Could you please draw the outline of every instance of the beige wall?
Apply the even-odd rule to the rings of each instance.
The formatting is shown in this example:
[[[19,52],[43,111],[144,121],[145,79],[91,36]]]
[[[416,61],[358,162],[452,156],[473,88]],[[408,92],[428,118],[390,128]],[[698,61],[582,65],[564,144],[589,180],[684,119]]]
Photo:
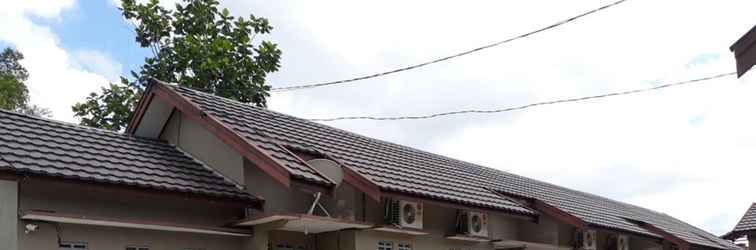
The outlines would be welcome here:
[[[276,212],[305,213],[313,199],[312,195],[290,188],[284,186],[258,168],[252,163],[245,160],[245,171],[244,171],[247,184],[245,185],[247,192],[265,198],[264,211],[270,213]]]
[[[55,182],[29,181],[22,182],[19,194],[19,210],[41,210],[67,214],[112,218],[123,220],[137,220],[201,226],[221,226],[242,219],[244,211],[240,208],[215,206],[203,201],[188,200],[179,198],[141,195],[98,189],[88,189],[82,186]],[[63,241],[84,242],[89,243],[89,249],[113,249],[123,250],[128,245],[150,246],[150,250],[169,250],[190,248],[219,249],[243,249],[243,243],[247,237],[221,236],[192,233],[185,233],[83,225],[61,224]],[[40,227],[38,231],[26,235],[22,230],[27,221],[19,220],[17,236],[20,250],[56,249],[56,230],[51,224],[36,222]]]
[[[320,234],[314,237],[319,250],[352,250],[356,249],[355,235],[357,231],[355,230],[346,230],[338,232],[332,232]]]
[[[76,214],[124,219],[128,219],[155,221],[166,221],[181,224],[217,226],[242,219],[243,215],[243,208],[223,207],[213,206],[206,202],[171,197],[161,198],[161,197],[126,194],[115,191],[87,189],[83,186],[54,182],[43,182],[25,181],[21,185],[19,210],[23,211],[28,210],[37,210],[54,211],[59,213]]]
[[[160,138],[180,148],[232,180],[240,185],[244,185],[243,158],[239,153],[216,137],[207,130],[197,123],[186,117],[177,111],[171,117],[166,125]]]
[[[546,216],[541,216],[537,223],[526,221],[519,222],[519,230],[517,238],[518,240],[532,242],[556,245],[568,245],[574,234],[574,229],[567,225],[558,222]]]
[[[269,213],[277,212],[298,213],[306,213],[314,200],[314,194],[311,192],[307,192],[294,188],[288,188],[273,180],[270,176],[263,172],[252,163],[245,160],[245,178],[247,182],[246,186],[247,192],[256,195],[266,198],[264,210]],[[365,216],[362,216],[362,193],[356,190],[351,186],[347,184],[343,184],[335,190],[331,196],[321,196],[321,202],[333,217],[348,219],[360,220]],[[317,208],[315,215],[323,215]]]
[[[408,243],[412,244],[415,250],[432,250],[443,249],[447,250],[452,248],[473,250],[492,249],[491,243],[480,243],[446,239],[445,236],[453,234],[455,230],[456,214],[456,209],[429,204],[424,204],[424,231],[429,232],[429,235],[417,236],[409,236],[401,234],[382,232],[371,230],[356,231],[356,249],[375,250],[379,241],[393,241],[395,248],[398,243]],[[522,224],[532,224],[547,231],[551,225],[538,225],[526,220],[514,217],[501,213],[489,213],[490,222],[489,227],[489,234],[491,239],[518,239]],[[377,203],[371,204],[369,202],[368,207],[368,217],[375,223],[379,225],[382,223],[383,211],[383,206]]]
[[[125,250],[125,246],[147,246],[151,250],[175,250],[194,249],[217,250],[241,250],[244,237],[222,236],[199,234],[133,229],[97,226],[66,224],[61,224],[61,239],[66,242],[85,242],[90,250]],[[57,249],[57,238],[55,228],[49,224],[37,223],[41,226],[36,232],[19,235],[19,249],[30,250]]]
[[[17,235],[18,193],[18,186],[16,181],[10,181],[0,180],[0,249],[7,250],[17,250]]]
[[[652,238],[626,234],[629,238],[630,249],[635,250],[662,250],[663,246],[660,239],[652,239]],[[605,230],[597,230],[597,245],[598,249],[608,249],[609,242],[610,236],[618,233],[616,232]]]

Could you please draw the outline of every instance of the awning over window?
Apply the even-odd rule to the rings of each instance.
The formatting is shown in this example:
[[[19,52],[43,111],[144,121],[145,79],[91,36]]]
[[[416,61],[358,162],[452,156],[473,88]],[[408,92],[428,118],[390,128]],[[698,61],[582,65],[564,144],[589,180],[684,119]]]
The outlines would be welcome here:
[[[369,223],[350,220],[303,214],[285,214],[261,214],[252,218],[244,220],[236,224],[238,226],[252,226],[270,223],[280,223],[276,230],[290,231],[308,233],[319,233],[337,231],[347,229],[365,229],[374,227]]]

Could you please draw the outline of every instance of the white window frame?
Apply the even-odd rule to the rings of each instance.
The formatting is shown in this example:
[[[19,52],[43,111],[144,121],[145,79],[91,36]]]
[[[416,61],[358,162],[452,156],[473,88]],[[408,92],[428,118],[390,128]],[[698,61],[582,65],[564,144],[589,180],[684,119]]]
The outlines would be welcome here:
[[[84,242],[60,242],[58,248],[58,250],[87,250],[88,248],[88,243]]]
[[[394,242],[390,241],[378,241],[377,244],[377,250],[394,250]]]
[[[398,243],[397,246],[397,250],[413,250],[412,244],[410,243],[402,242],[404,243]]]

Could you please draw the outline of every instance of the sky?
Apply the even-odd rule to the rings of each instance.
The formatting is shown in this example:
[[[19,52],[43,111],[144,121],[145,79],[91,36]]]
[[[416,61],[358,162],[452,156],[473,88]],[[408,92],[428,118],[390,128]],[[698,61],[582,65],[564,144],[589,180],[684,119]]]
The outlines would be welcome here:
[[[636,95],[541,107],[511,113],[466,115],[411,121],[343,121],[326,123],[340,128],[596,194],[670,214],[718,235],[729,231],[756,198],[756,148],[756,70],[739,79],[732,77]],[[550,31],[467,56],[415,70],[345,85],[273,94],[269,99],[270,109],[305,118],[363,115],[385,116],[426,114],[463,109],[493,109],[556,99],[651,87],[661,84],[735,71],[734,58],[728,47],[756,23],[756,2],[747,0],[700,1],[669,0],[665,1],[630,0],[620,5]],[[259,1],[220,1],[234,15],[267,17],[274,27],[273,33],[259,38],[277,43],[283,51],[282,68],[267,79],[271,86],[282,86],[337,80],[423,62],[518,35],[610,2],[605,0],[561,1]],[[32,103],[52,109],[54,119],[75,122],[70,106],[140,66],[149,51],[137,47],[132,30],[117,11],[117,0],[85,1],[67,0],[45,1],[0,1],[0,46],[14,46],[27,56],[21,63],[30,71],[29,85]],[[162,3],[171,7],[175,0]]]

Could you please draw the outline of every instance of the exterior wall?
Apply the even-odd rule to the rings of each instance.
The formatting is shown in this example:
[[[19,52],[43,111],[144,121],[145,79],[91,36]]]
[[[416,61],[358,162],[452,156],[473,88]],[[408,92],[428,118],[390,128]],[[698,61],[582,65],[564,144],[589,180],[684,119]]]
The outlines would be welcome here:
[[[244,237],[219,236],[213,235],[171,232],[121,228],[68,224],[61,224],[61,237],[63,242],[82,242],[88,244],[88,249],[101,250],[123,250],[128,246],[145,246],[152,250],[172,250],[195,249],[220,250],[241,250]],[[57,235],[54,227],[49,224],[37,223],[40,227],[37,231],[30,234],[19,234],[19,249],[24,250],[51,249],[57,249]]]
[[[288,188],[280,184],[250,162],[245,160],[244,163],[245,167],[245,178],[247,182],[245,186],[248,193],[260,196],[266,199],[264,206],[264,211],[270,213],[277,212],[300,213],[306,213],[313,200],[313,195],[299,191],[293,188]]]
[[[570,226],[559,223],[548,217],[542,216],[537,223],[523,221],[519,223],[519,230],[517,237],[518,240],[538,243],[565,246],[569,245],[575,232]]]
[[[256,195],[266,198],[264,211],[270,213],[276,212],[297,213],[306,213],[314,200],[313,194],[294,188],[288,188],[275,181],[268,175],[260,170],[251,162],[245,160],[245,178],[247,181],[246,188],[247,192]],[[362,214],[362,193],[358,191],[348,184],[343,184],[334,191],[332,196],[322,196],[320,202],[329,212],[334,217],[353,220],[365,220]],[[316,209],[316,215],[322,215],[319,209]]]
[[[470,242],[446,239],[445,236],[454,233],[456,220],[456,209],[428,204],[424,204],[424,231],[428,232],[428,235],[418,236],[410,236],[401,234],[382,232],[370,230],[355,231],[356,245],[354,249],[361,250],[375,250],[379,241],[393,241],[395,249],[398,243],[408,243],[412,245],[414,250],[440,250],[457,249],[474,250],[493,249],[491,244],[485,243]],[[503,214],[493,214],[489,213],[489,234],[491,239],[515,240],[519,238],[520,231],[523,224],[531,224],[538,225],[529,221],[513,217]],[[380,204],[377,203],[367,206],[368,216],[374,224],[381,225],[383,213],[383,208]],[[543,230],[548,230],[549,225],[543,225],[539,227]]]
[[[52,182],[29,182],[21,183],[19,211],[35,210],[52,211],[63,214],[78,214],[103,217],[116,218],[127,220],[168,221],[179,224],[218,226],[231,222],[240,220],[243,216],[243,209],[237,208],[212,206],[199,201],[184,200],[179,198],[157,199],[155,197],[126,195],[112,191],[93,190],[80,186],[73,186],[69,184]]]
[[[752,249],[756,249],[756,234],[750,234],[748,235],[747,236],[748,242],[748,246]]]
[[[19,194],[19,209],[21,213],[28,210],[41,210],[66,214],[113,218],[124,220],[130,219],[202,226],[219,226],[239,220],[244,216],[242,208],[212,206],[205,202],[186,200],[175,198],[160,199],[152,196],[144,196],[126,195],[112,191],[87,189],[82,186],[63,183],[36,181],[30,180],[22,182]],[[242,249],[244,240],[249,237],[220,236],[203,234],[160,231],[84,225],[60,224],[62,241],[71,242],[87,242],[90,249],[113,249],[123,250],[127,246],[148,246],[152,249],[179,249],[192,248],[215,249]],[[35,222],[40,228],[36,231],[25,235],[23,228],[27,222],[19,219],[17,230],[18,248],[23,250],[42,249],[57,249],[57,233],[52,223]],[[14,214],[14,219],[19,217]]]
[[[344,230],[346,231],[324,233],[324,234],[317,235],[315,240],[318,248],[318,250],[352,250],[356,249],[355,235],[357,231],[353,230]]]
[[[0,180],[0,249],[14,250],[18,249],[17,232],[19,231],[23,232],[23,229],[18,229],[17,223],[18,213],[18,184],[14,181],[10,181]]]
[[[664,246],[661,243],[661,239],[654,239],[646,237],[639,237],[634,235],[630,235],[624,234],[629,236],[630,249],[635,250],[662,250]],[[610,243],[609,240],[610,236],[618,232],[614,232],[605,230],[597,230],[597,249],[608,249]]]
[[[297,232],[277,231],[273,231],[269,233],[269,237],[270,246],[272,246],[272,249],[276,249],[280,247],[288,248],[297,250],[300,249],[315,249],[315,235],[305,235],[302,233]]]
[[[184,117],[181,113],[177,111],[171,117],[166,125],[160,138],[180,148],[232,180],[241,186],[245,183],[244,178],[243,157],[231,147],[227,145],[200,125],[188,118]]]

